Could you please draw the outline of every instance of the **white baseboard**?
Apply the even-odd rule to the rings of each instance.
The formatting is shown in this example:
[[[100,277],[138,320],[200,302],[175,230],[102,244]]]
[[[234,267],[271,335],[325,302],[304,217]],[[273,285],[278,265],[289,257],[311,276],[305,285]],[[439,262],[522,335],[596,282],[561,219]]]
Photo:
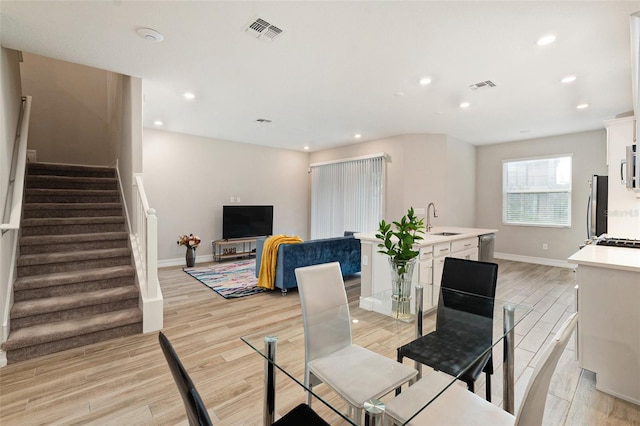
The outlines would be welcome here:
[[[545,265],[550,266],[567,268],[574,269],[578,266],[576,264],[556,259],[545,258],[526,256],[504,253],[495,252],[494,255],[495,258],[500,259],[523,262],[528,263]]]
[[[184,255],[183,257],[177,258],[172,259],[158,260],[158,267],[182,266],[186,266],[186,261]],[[213,254],[205,255],[198,255],[196,252],[196,264],[200,263],[213,262]]]

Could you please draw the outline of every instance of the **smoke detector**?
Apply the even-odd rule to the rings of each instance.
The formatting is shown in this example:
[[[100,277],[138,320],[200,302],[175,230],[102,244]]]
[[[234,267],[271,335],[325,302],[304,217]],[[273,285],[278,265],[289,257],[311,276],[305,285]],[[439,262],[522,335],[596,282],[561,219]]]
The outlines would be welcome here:
[[[283,30],[267,21],[261,18],[256,18],[248,23],[244,28],[245,32],[250,35],[261,40],[268,42],[272,41],[283,33]]]
[[[156,42],[160,42],[165,38],[162,34],[155,30],[148,28],[141,28],[137,30],[137,34],[141,37],[148,41]]]

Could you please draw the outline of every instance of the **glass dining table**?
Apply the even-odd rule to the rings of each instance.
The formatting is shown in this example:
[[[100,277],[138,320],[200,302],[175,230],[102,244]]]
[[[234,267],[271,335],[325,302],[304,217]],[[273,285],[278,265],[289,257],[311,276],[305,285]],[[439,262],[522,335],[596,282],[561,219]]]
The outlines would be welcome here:
[[[394,301],[391,292],[375,294],[368,298],[333,307],[319,314],[330,335],[335,323],[342,322],[346,316],[351,323],[352,343],[393,359],[400,359],[409,352],[408,348],[420,347],[420,338],[436,330],[455,330],[450,334],[452,342],[445,347],[460,345],[450,356],[456,368],[445,372],[452,378],[433,394],[424,397],[408,416],[406,423],[435,400],[466,371],[493,350],[494,363],[502,373],[503,408],[513,414],[514,408],[514,341],[517,326],[533,308],[522,304],[490,298],[448,289],[441,289],[437,311],[424,314],[422,307],[422,287],[416,285],[410,318],[398,319],[393,312]],[[265,362],[264,425],[272,424],[275,419],[276,383],[276,371],[281,372],[305,391],[312,393],[314,410],[323,409],[331,424],[359,424],[349,417],[347,404],[324,385],[316,386],[310,391],[304,384],[305,355],[304,320],[301,313],[299,318],[285,320],[257,327],[252,333],[241,337],[241,340],[263,357]],[[381,424],[384,416],[384,404],[402,390],[398,389],[378,399],[373,399],[364,403],[365,424]],[[404,357],[404,365],[415,366],[419,373],[413,382],[422,376],[423,365],[413,360],[421,357]],[[430,380],[428,373],[421,380]],[[385,376],[385,370],[376,373]]]

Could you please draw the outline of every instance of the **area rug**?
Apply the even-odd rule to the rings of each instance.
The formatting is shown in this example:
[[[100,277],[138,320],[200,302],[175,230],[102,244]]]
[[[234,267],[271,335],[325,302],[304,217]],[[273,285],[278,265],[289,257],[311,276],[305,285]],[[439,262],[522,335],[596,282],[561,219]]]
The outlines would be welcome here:
[[[264,289],[257,287],[257,279],[255,276],[255,259],[245,259],[240,261],[216,263],[206,266],[187,268],[182,269],[187,273],[226,299],[243,297],[263,292]]]

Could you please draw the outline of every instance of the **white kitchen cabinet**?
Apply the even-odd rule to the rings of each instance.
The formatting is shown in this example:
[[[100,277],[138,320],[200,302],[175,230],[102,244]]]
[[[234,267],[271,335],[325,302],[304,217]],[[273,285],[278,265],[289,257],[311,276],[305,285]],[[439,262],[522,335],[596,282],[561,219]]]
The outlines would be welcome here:
[[[433,246],[428,246],[420,248],[419,263],[419,282],[423,287],[423,309],[426,310],[433,307]]]
[[[459,240],[451,242],[451,257],[452,257],[470,260],[478,260],[478,238],[471,238],[469,239]]]
[[[621,171],[621,160],[625,159],[626,153],[626,147],[633,143],[633,136],[634,116],[605,121],[607,133],[608,188],[607,234],[613,237],[624,238],[640,239],[640,221],[637,217],[640,213],[640,200],[633,191],[629,191],[622,182]]]
[[[578,310],[580,316],[578,330],[578,350],[580,366],[596,374],[596,389],[633,403],[640,404],[640,311],[637,304],[640,299],[640,250],[632,248],[610,247],[595,245],[588,245],[567,259],[573,263],[578,263],[576,278],[579,287]]]

